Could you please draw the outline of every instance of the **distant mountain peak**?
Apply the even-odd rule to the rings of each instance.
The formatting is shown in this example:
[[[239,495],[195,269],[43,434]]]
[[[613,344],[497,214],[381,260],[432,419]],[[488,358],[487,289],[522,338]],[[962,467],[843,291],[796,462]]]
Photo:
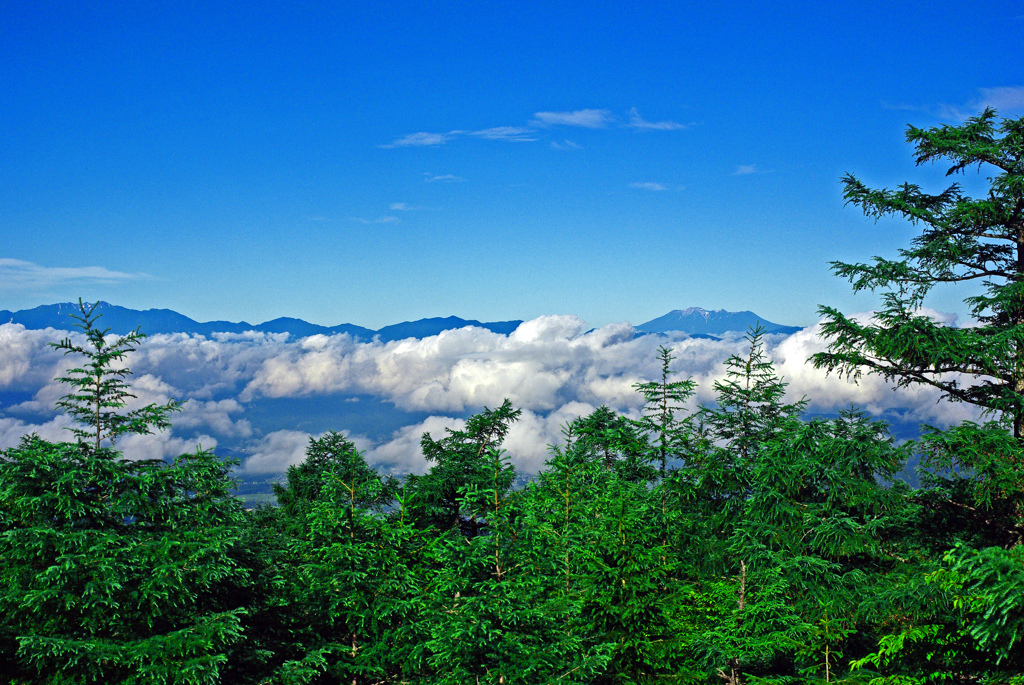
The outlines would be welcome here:
[[[712,312],[699,307],[690,307],[683,310],[675,310],[670,314],[677,314],[684,317],[696,315],[703,316],[706,320]],[[725,310],[717,310],[713,313],[722,312]]]
[[[801,330],[801,328],[776,324],[749,311],[731,312],[721,309],[710,311],[697,306],[674,310],[665,315],[635,327],[635,330],[641,333],[662,333],[674,331],[680,331],[693,335],[715,335],[730,332],[742,332],[759,323],[765,329],[765,333],[782,333],[789,334]]]

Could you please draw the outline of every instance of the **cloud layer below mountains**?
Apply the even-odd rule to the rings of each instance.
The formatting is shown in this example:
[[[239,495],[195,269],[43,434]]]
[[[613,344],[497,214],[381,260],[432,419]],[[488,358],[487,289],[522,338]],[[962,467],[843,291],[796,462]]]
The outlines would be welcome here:
[[[727,357],[746,354],[749,347],[741,333],[720,341],[689,338],[684,334],[634,337],[629,323],[613,324],[585,333],[586,324],[575,316],[545,316],[523,323],[510,337],[479,328],[446,331],[437,336],[384,343],[356,343],[348,334],[291,339],[287,334],[217,334],[212,338],[187,334],[151,335],[124,362],[134,371],[129,409],[176,398],[184,408],[171,416],[174,429],[149,436],[129,436],[117,444],[131,458],[171,457],[196,449],[229,444],[247,454],[242,472],[253,475],[277,473],[302,460],[311,434],[300,430],[264,431],[245,416],[247,404],[266,398],[371,396],[392,403],[397,409],[427,417],[403,426],[382,440],[348,432],[343,424],[333,428],[349,435],[372,463],[396,473],[423,472],[428,468],[418,446],[424,431],[437,438],[464,425],[464,416],[510,399],[523,414],[507,435],[505,446],[520,471],[537,472],[548,455],[548,444],[560,444],[563,424],[604,404],[636,419],[643,401],[632,385],[661,377],[656,348],[662,343],[674,349],[676,380],[692,377],[699,387],[688,408],[715,402],[714,382],[725,378]],[[855,403],[877,416],[885,415],[942,426],[979,416],[972,406],[941,401],[935,389],[921,387],[896,390],[876,376],[863,376],[858,385],[815,369],[805,360],[826,347],[817,324],[795,334],[765,336],[767,356],[788,386],[786,401],[809,400],[808,411],[828,414]],[[71,440],[72,419],[52,409],[70,387],[53,380],[81,362],[46,345],[69,336],[75,344],[86,345],[80,332],[29,330],[18,324],[0,324],[0,393],[15,400],[0,404],[0,449],[17,445],[22,435],[35,431],[48,441]],[[928,315],[953,325],[952,316],[928,310]]]

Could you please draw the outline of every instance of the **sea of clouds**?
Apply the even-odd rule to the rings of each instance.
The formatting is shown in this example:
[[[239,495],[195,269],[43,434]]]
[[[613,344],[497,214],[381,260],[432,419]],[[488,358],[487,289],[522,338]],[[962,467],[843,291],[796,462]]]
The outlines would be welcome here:
[[[643,402],[633,384],[660,379],[657,349],[663,344],[674,349],[673,381],[692,377],[699,387],[687,408],[715,402],[714,382],[725,378],[727,357],[747,354],[750,346],[741,333],[717,340],[690,338],[683,333],[635,337],[629,323],[610,324],[586,333],[586,323],[573,315],[553,315],[526,321],[509,337],[473,327],[447,331],[432,337],[380,343],[355,342],[348,334],[293,339],[286,334],[151,335],[119,365],[132,369],[130,409],[175,399],[183,403],[182,411],[169,415],[174,428],[151,435],[123,437],[116,446],[131,458],[161,458],[228,444],[245,454],[240,475],[258,477],[279,473],[303,460],[309,438],[324,434],[294,429],[265,430],[247,417],[247,406],[272,398],[377,398],[416,419],[382,437],[370,437],[333,426],[353,440],[372,465],[397,474],[422,473],[428,468],[418,445],[424,431],[438,438],[465,425],[465,416],[509,400],[523,412],[503,443],[519,472],[536,473],[548,456],[548,446],[564,441],[560,430],[567,422],[604,404],[632,418],[639,418]],[[786,402],[807,398],[809,413],[833,413],[854,403],[877,417],[893,416],[941,427],[980,417],[976,407],[939,400],[938,390],[923,386],[899,389],[875,376],[864,375],[858,384],[813,368],[806,360],[814,353],[826,350],[819,323],[794,334],[764,336],[765,352],[787,386]],[[46,344],[69,337],[77,345],[87,345],[80,331],[28,330],[18,323],[0,325],[0,397],[19,398],[0,405],[0,449],[16,446],[23,435],[34,431],[50,442],[74,440],[67,427],[77,424],[53,408],[72,387],[53,380],[86,361],[79,355],[66,355]],[[956,325],[955,314],[921,310],[946,325]],[[871,312],[853,316],[866,323]]]

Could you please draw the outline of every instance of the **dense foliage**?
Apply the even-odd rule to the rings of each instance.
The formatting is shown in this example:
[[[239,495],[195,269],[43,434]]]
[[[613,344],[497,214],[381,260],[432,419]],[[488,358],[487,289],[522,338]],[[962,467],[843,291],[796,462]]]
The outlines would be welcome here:
[[[686,683],[1024,683],[1024,445],[1021,440],[1024,243],[1021,120],[1004,122],[998,139],[988,111],[960,127],[910,131],[921,161],[950,155],[956,171],[978,162],[999,167],[989,199],[974,202],[954,188],[932,197],[909,185],[898,191],[870,191],[848,176],[847,197],[877,215],[897,211],[929,227],[906,261],[836,267],[859,287],[896,287],[874,325],[863,325],[826,308],[832,347],[813,362],[830,370],[876,372],[904,382],[933,383],[951,399],[972,402],[1001,414],[994,422],[925,429],[921,440],[897,446],[885,424],[852,407],[833,419],[804,419],[806,400],[785,404],[785,384],[766,357],[760,328],[748,332],[746,354],[729,358],[713,404],[687,413],[694,382],[672,380],[671,349],[660,348],[661,379],[635,385],[645,404],[639,421],[601,407],[568,423],[542,471],[522,489],[501,443],[520,414],[509,401],[469,418],[464,429],[420,442],[430,470],[400,480],[378,473],[344,435],[333,431],[309,441],[305,462],[291,467],[276,491],[279,506],[245,511],[231,495],[230,464],[201,449],[170,462],[127,460],[111,446],[120,434],[166,428],[175,403],[123,413],[127,371],[111,369],[137,333],[108,348],[84,305],[82,321],[92,349],[60,345],[92,361],[63,380],[78,389],[59,405],[82,424],[75,443],[50,443],[30,434],[0,459],[0,672],[1,683],[577,684]],[[931,283],[957,279],[955,265],[1006,279],[975,300],[980,327],[950,330],[914,313]],[[898,477],[916,459],[921,487],[911,488]],[[986,379],[972,387],[942,375],[951,370]],[[1016,241],[1016,254],[979,238]]]

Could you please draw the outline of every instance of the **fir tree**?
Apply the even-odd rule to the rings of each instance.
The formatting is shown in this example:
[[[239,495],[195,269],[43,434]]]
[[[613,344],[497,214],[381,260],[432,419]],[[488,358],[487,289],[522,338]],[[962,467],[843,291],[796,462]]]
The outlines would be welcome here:
[[[435,463],[428,473],[421,476],[410,476],[406,482],[415,494],[413,512],[422,525],[435,525],[440,531],[459,530],[471,537],[479,532],[480,523],[471,512],[483,510],[485,503],[466,500],[464,489],[466,485],[475,485],[480,492],[489,486],[492,475],[487,450],[499,448],[512,423],[522,414],[506,399],[501,406],[493,410],[487,408],[468,419],[464,430],[447,430],[449,436],[435,441],[428,432],[422,436],[421,447],[426,460]],[[502,490],[509,490],[515,479],[514,467],[507,463],[503,468],[499,478]]]
[[[287,467],[285,485],[273,484],[273,491],[286,519],[299,528],[307,526],[307,515],[320,499],[325,474],[331,474],[355,485],[354,495],[356,507],[381,511],[392,503],[399,486],[398,480],[390,476],[382,477],[373,469],[369,467],[352,442],[336,431],[330,431],[317,439],[310,436],[305,459],[301,464]],[[379,488],[367,488],[370,482],[376,482]]]
[[[695,393],[696,383],[692,380],[669,382],[671,372],[669,366],[674,359],[669,348],[659,345],[658,358],[661,363],[661,381],[634,384],[634,388],[643,395],[645,401],[641,419],[635,423],[642,435],[655,437],[655,457],[660,463],[659,474],[660,482],[658,486],[661,496],[661,511],[662,545],[668,545],[668,500],[669,485],[666,481],[668,460],[682,458],[691,445],[690,420],[677,419],[676,414],[684,410],[682,404]]]
[[[642,437],[642,426],[617,413],[605,405],[601,405],[586,417],[579,417],[571,422],[570,429],[579,448],[575,453],[578,457],[594,459],[600,462],[606,470],[615,470],[627,480],[636,482],[641,481],[650,482],[656,478],[656,473],[650,465],[650,449]]]
[[[762,567],[775,567],[790,590],[785,603],[798,619],[798,643],[787,652],[804,678],[818,677],[829,683],[836,673],[845,670],[852,650],[864,642],[865,600],[887,585],[886,573],[905,564],[917,546],[906,544],[907,523],[913,521],[907,486],[894,478],[910,456],[910,445],[895,447],[884,422],[869,422],[865,413],[851,407],[832,420],[792,421],[791,426],[762,447],[753,466],[751,495],[729,546],[733,554],[747,558],[760,558]]]
[[[296,601],[305,609],[305,628],[302,632],[303,658],[284,663],[279,671],[289,683],[315,682],[323,671],[335,682],[384,681],[396,671],[388,632],[395,627],[395,599],[408,601],[404,585],[412,579],[400,556],[408,550],[413,528],[396,519],[380,515],[381,501],[394,499],[387,491],[391,482],[379,477],[349,442],[332,432],[320,440],[341,445],[347,468],[320,471],[321,484],[316,497],[303,505],[306,520],[292,546],[293,554],[302,562],[297,575]],[[306,459],[315,463],[323,457],[324,442],[311,440]]]
[[[32,434],[0,455],[0,635],[5,675],[33,674],[32,683],[110,683],[149,682],[193,684],[217,682],[233,645],[241,640],[241,617],[246,613],[236,600],[247,580],[232,556],[240,535],[242,516],[240,501],[230,496],[230,466],[206,450],[182,455],[169,465],[162,460],[132,461],[110,448],[98,446],[101,440],[169,425],[163,416],[171,406],[118,415],[128,391],[124,382],[103,379],[130,373],[110,370],[110,364],[126,352],[104,350],[102,337],[86,313],[84,327],[96,350],[65,346],[90,358],[91,379],[61,379],[85,389],[67,402],[75,416],[95,430],[96,443],[49,443]]]
[[[75,368],[68,370],[69,376],[54,379],[76,387],[77,391],[64,396],[56,405],[90,429],[68,428],[80,439],[95,438],[95,450],[99,451],[102,439],[109,439],[112,445],[123,434],[150,434],[153,428],[164,429],[171,427],[166,415],[171,412],[180,410],[180,405],[173,399],[164,406],[151,405],[123,414],[109,410],[124,408],[124,399],[135,396],[128,392],[128,386],[123,379],[132,373],[127,368],[117,369],[111,368],[111,363],[126,356],[145,335],[136,330],[109,346],[105,343],[105,335],[110,329],[100,330],[94,327],[94,321],[102,315],[92,316],[99,302],[87,310],[79,297],[79,307],[83,316],[71,315],[83,323],[75,325],[82,328],[93,350],[89,350],[72,344],[70,338],[47,345],[64,350],[65,355],[72,353],[82,354],[90,359],[85,368]]]
[[[700,492],[696,495],[712,506],[706,521],[722,532],[730,530],[738,518],[746,500],[752,493],[753,468],[759,452],[801,415],[807,403],[806,398],[792,404],[783,404],[786,384],[775,375],[773,362],[765,359],[762,340],[763,328],[758,324],[745,336],[750,346],[746,358],[734,354],[726,362],[727,378],[714,383],[717,407],[702,406],[696,417],[700,426],[700,450],[693,455],[684,475]]]
[[[472,482],[463,487],[464,501],[476,503],[475,519],[486,522],[486,533],[468,538],[453,535],[442,539],[440,550],[441,567],[433,580],[422,622],[430,638],[426,642],[434,683],[456,685],[469,682],[503,685],[518,682],[551,682],[557,674],[572,670],[571,663],[577,658],[578,641],[565,640],[562,630],[566,607],[559,596],[551,593],[552,568],[536,536],[522,529],[521,522],[529,508],[521,491],[507,491],[503,476],[509,469],[505,452],[488,447],[487,456],[491,463],[491,482],[481,490]],[[573,677],[562,682],[579,682]]]
[[[681,456],[688,443],[684,430],[687,422],[676,418],[677,413],[683,411],[683,403],[695,393],[696,383],[691,379],[669,382],[670,371],[669,366],[675,358],[672,354],[672,350],[659,345],[658,358],[661,363],[661,381],[635,384],[634,388],[643,395],[645,401],[642,417],[637,423],[644,434],[656,437],[656,452],[660,462],[659,476],[664,482],[668,459]]]
[[[895,382],[895,388],[922,385],[938,388],[941,398],[974,405],[999,419],[980,426],[968,421],[944,431],[927,426],[920,442],[923,487],[908,498],[919,512],[914,530],[920,546],[910,558],[916,561],[891,571],[894,582],[888,591],[875,593],[866,603],[879,605],[875,613],[886,627],[878,641],[878,651],[856,661],[856,667],[874,666],[891,682],[1015,682],[1010,645],[1019,644],[1019,630],[1010,627],[1020,612],[1019,594],[1005,591],[1021,578],[1018,550],[1024,527],[1024,321],[1024,117],[995,123],[996,111],[989,108],[958,126],[907,127],[906,140],[916,146],[916,164],[948,159],[947,177],[972,167],[994,169],[985,198],[965,196],[957,182],[934,196],[907,182],[893,190],[871,190],[849,173],[843,178],[845,199],[875,219],[898,215],[923,228],[897,261],[875,257],[873,265],[832,262],[834,273],[849,279],[855,290],[882,290],[884,305],[868,324],[857,323],[830,307],[818,307],[826,319],[822,328],[830,343],[827,351],[812,356],[813,366],[857,380],[865,371]],[[919,313],[931,289],[939,283],[967,283],[980,280],[986,294],[964,298],[979,326],[953,329]]]
[[[975,166],[995,169],[986,198],[964,196],[957,182],[935,196],[924,192],[916,184],[904,183],[895,190],[872,190],[849,173],[843,179],[846,203],[861,207],[869,217],[901,216],[924,228],[909,250],[900,249],[900,261],[873,257],[874,265],[831,262],[835,274],[850,279],[854,291],[883,289],[884,307],[874,315],[875,324],[861,324],[824,305],[818,312],[827,317],[821,329],[831,341],[827,351],[812,356],[814,366],[858,379],[864,371],[896,381],[896,386],[929,385],[939,389],[943,398],[976,405],[989,412],[1005,413],[1017,439],[1024,437],[1024,117],[995,123],[996,112],[990,107],[961,125],[921,129],[907,125],[906,140],[916,145],[916,164],[950,159],[947,177]],[[929,291],[939,283],[965,283],[981,279],[988,294],[964,298],[980,327],[954,329],[917,313]],[[982,380],[971,386],[949,376],[952,372]]]
[[[790,419],[800,417],[807,403],[806,398],[792,404],[783,404],[786,384],[775,375],[773,363],[765,358],[763,340],[764,328],[759,323],[745,335],[750,349],[746,358],[733,355],[726,361],[727,375],[725,380],[715,382],[717,408],[703,407],[700,413],[703,424],[717,442],[722,442],[741,468],[748,467],[755,452],[770,440]]]

